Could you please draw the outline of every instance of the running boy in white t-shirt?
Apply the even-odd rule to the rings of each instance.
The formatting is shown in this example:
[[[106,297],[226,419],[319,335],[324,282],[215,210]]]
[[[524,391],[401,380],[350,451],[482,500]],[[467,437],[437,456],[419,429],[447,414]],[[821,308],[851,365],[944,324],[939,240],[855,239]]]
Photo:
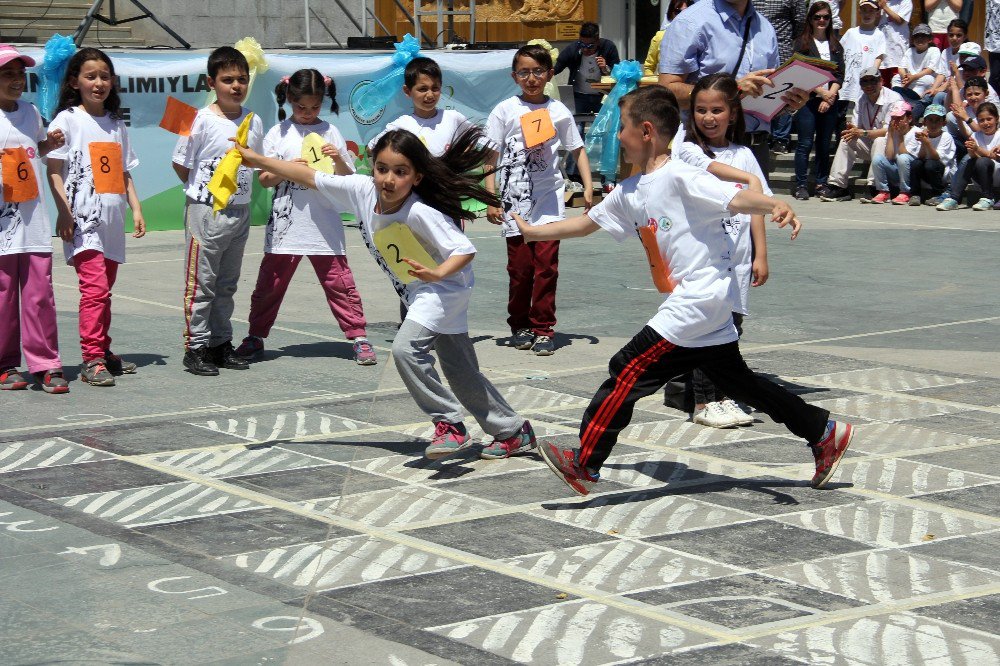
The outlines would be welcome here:
[[[499,174],[499,191],[494,173],[490,172],[486,179],[486,187],[491,192],[498,192],[504,209],[489,207],[487,212],[490,223],[502,225],[502,234],[506,239],[508,258],[507,268],[510,278],[508,309],[508,322],[516,349],[532,349],[537,356],[553,355],[559,240],[528,242],[523,239],[511,214],[517,213],[533,225],[542,225],[563,218],[565,182],[559,166],[558,151],[560,147],[570,152],[578,165],[583,182],[586,209],[590,209],[592,198],[592,178],[583,140],[569,110],[560,102],[545,96],[544,87],[554,74],[551,54],[538,44],[519,48],[513,59],[512,77],[523,92],[501,102],[488,117],[486,132],[499,154],[496,170]]]
[[[770,214],[781,227],[796,219],[791,209],[783,202],[721,181],[705,171],[670,158],[668,146],[680,122],[675,96],[662,87],[650,86],[629,93],[621,100],[621,142],[628,161],[643,168],[643,174],[625,179],[609,196],[586,215],[541,226],[530,226],[517,219],[521,232],[529,240],[580,237],[603,228],[620,242],[638,236],[645,249],[655,286],[668,296],[648,324],[610,360],[610,377],[599,389],[583,416],[579,448],[545,442],[538,450],[551,469],[579,494],[588,494],[622,429],[629,424],[636,401],[659,390],[668,379],[698,367],[728,395],[763,411],[810,444],[817,467],[811,483],[816,489],[828,482],[853,435],[852,425],[829,420],[829,411],[808,404],[776,384],[752,373],[741,356],[731,313],[731,265],[726,252],[727,240],[722,221],[733,213]]]
[[[216,167],[233,145],[231,139],[250,111],[241,106],[249,87],[249,66],[243,54],[231,47],[219,47],[208,57],[208,86],[216,91],[217,101],[198,111],[189,136],[180,136],[173,154],[173,169],[185,184],[186,204],[185,210],[186,250],[184,305],[186,350],[183,361],[185,368],[194,375],[217,376],[219,366],[232,369],[247,369],[250,364],[233,349],[231,317],[246,243],[249,235],[252,171],[241,164],[237,174],[237,189],[226,207],[215,214],[213,207],[213,197],[208,188]],[[263,125],[258,115],[250,120],[248,144],[255,151],[262,151]]]

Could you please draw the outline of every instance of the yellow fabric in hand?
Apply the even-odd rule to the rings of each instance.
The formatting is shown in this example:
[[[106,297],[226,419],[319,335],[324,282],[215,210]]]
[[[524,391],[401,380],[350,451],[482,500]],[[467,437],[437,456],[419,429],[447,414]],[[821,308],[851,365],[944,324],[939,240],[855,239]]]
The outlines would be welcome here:
[[[312,132],[303,137],[301,157],[314,170],[329,174],[335,174],[335,166],[331,157],[322,154],[322,147],[327,143],[318,133]]]
[[[411,266],[401,260],[406,258],[416,262],[427,268],[436,268],[438,264],[418,241],[410,228],[400,222],[395,222],[376,232],[373,239],[377,249],[389,267],[401,282],[407,284],[419,279],[409,274]]]
[[[208,190],[213,196],[213,209],[216,214],[225,208],[237,189],[237,177],[239,168],[242,163],[242,158],[239,152],[234,148],[225,155],[217,166],[209,183]],[[237,130],[236,137],[238,144],[246,148],[250,124],[254,114],[249,112]]]

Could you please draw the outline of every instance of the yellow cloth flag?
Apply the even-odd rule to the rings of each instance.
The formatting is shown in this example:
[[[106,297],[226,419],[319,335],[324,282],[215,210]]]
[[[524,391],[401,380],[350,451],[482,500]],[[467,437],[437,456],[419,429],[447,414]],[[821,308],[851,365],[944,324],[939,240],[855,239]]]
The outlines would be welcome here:
[[[234,148],[225,155],[217,166],[207,188],[214,198],[213,208],[215,214],[225,208],[237,189],[237,177],[239,168],[242,163],[242,155]],[[250,124],[254,115],[251,111],[239,126],[236,135],[237,143],[246,148]]]

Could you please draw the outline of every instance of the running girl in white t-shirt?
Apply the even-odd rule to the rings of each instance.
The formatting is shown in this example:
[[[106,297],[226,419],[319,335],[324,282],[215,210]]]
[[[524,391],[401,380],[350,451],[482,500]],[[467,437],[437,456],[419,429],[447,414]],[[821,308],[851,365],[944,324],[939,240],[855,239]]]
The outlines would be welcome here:
[[[122,360],[110,350],[111,294],[120,264],[125,263],[125,204],[132,209],[135,239],[145,235],[145,226],[138,197],[130,173],[139,163],[131,148],[125,123],[120,114],[120,103],[112,60],[99,49],[82,48],[70,59],[60,93],[56,116],[49,127],[65,133],[65,144],[48,154],[48,177],[58,213],[56,232],[62,238],[67,262],[75,267],[80,285],[79,324],[83,362],[79,379],[94,386],[115,386],[115,375],[136,373],[136,364]]]
[[[762,192],[768,196],[772,194],[765,177],[750,149],[742,144],[744,132],[744,120],[737,82],[725,72],[702,78],[691,92],[690,130],[677,150],[677,159],[713,173],[711,165],[721,163],[755,176],[761,184]],[[768,277],[766,236],[763,215],[736,214],[721,220],[728,244],[727,253],[730,260],[732,276],[730,291],[734,324],[741,335],[743,318],[748,314],[749,287],[763,285]],[[726,428],[753,424],[753,418],[715,387],[699,368],[691,373],[690,386],[695,404],[694,422],[711,427]]]
[[[0,177],[0,322],[0,390],[19,390],[28,388],[29,382],[18,370],[23,349],[29,373],[36,375],[43,390],[49,393],[64,393],[68,391],[59,356],[55,306],[52,282],[52,246],[49,220],[41,194],[43,190],[40,157],[63,143],[64,137],[61,130],[55,129],[46,134],[38,108],[20,100],[27,83],[25,68],[35,66],[35,60],[19,53],[12,45],[0,44],[0,150],[2,169]]]
[[[261,172],[258,177],[262,186],[275,188],[271,213],[266,227],[264,252],[251,302],[248,334],[236,351],[237,355],[249,359],[263,355],[264,343],[276,319],[281,303],[297,267],[304,256],[308,257],[323,288],[331,311],[348,340],[352,341],[355,361],[360,365],[375,365],[376,355],[366,336],[366,322],[360,297],[346,257],[345,233],[341,217],[342,208],[308,188],[266,172]],[[336,128],[319,117],[326,95],[332,99],[331,111],[338,113],[335,82],[314,69],[302,69],[278,83],[275,90],[281,122],[270,129],[263,139],[263,154],[279,159],[320,165],[329,157],[339,176],[355,173],[345,140]],[[312,145],[303,150],[304,140],[314,133],[322,143]],[[284,104],[287,99],[292,109],[292,119],[285,120]]]
[[[432,156],[419,138],[405,130],[392,130],[381,137],[372,151],[374,176],[339,176],[317,172],[301,164],[265,157],[239,146],[245,164],[313,189],[358,217],[363,240],[409,310],[394,340],[392,354],[400,375],[415,402],[435,423],[435,434],[424,455],[434,460],[471,447],[473,441],[463,422],[462,407],[472,414],[484,431],[495,439],[480,454],[485,458],[503,458],[532,451],[536,446],[534,433],[529,423],[519,416],[482,373],[468,334],[467,311],[474,281],[471,263],[476,251],[456,221],[473,216],[462,208],[462,198],[474,198],[495,206],[499,204],[497,197],[485,191],[470,172],[481,166],[491,154],[480,130],[473,128],[460,135],[440,159]],[[408,232],[436,266],[425,266],[400,253]],[[397,234],[380,249],[378,231]],[[450,387],[446,387],[435,368],[434,350]]]

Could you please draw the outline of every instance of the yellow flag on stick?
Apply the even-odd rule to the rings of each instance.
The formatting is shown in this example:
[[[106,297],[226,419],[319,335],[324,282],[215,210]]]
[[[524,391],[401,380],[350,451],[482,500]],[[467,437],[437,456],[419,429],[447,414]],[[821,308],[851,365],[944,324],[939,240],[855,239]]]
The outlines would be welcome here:
[[[242,158],[239,152],[234,148],[225,155],[217,166],[207,188],[214,198],[213,208],[215,214],[225,208],[237,190],[237,184],[238,170],[242,163]],[[254,114],[249,112],[237,130],[236,138],[238,144],[246,148],[250,124]]]

